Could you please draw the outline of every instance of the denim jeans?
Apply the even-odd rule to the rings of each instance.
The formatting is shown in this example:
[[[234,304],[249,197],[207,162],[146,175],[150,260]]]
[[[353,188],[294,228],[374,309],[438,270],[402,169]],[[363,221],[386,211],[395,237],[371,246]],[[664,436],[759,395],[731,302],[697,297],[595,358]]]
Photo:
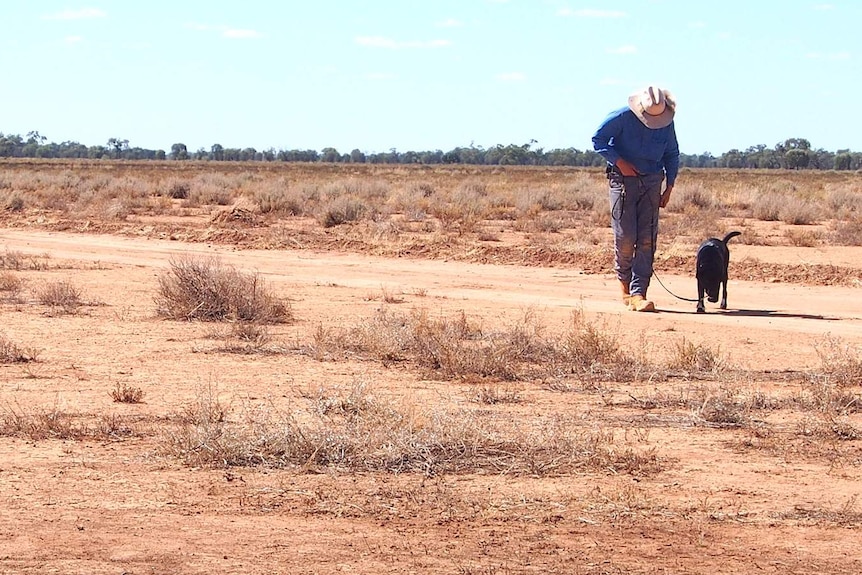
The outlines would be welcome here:
[[[614,234],[615,262],[615,271],[619,280],[629,285],[630,293],[646,296],[653,272],[653,260],[656,247],[661,191],[664,175],[660,173],[628,177],[623,176],[614,169],[608,174],[611,211],[611,223]]]

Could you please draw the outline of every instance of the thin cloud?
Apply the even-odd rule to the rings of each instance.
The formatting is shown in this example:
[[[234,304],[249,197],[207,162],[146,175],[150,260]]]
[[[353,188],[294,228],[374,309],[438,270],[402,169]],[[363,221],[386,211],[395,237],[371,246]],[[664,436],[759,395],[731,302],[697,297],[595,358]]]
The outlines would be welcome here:
[[[83,41],[83,36],[73,35],[72,36],[68,36],[63,40],[68,44],[75,44],[79,43]]]
[[[361,46],[376,48],[391,49],[395,50],[400,49],[422,49],[447,47],[451,45],[450,40],[412,41],[397,41],[391,38],[379,36],[361,36],[355,38],[355,42]]]
[[[832,4],[817,4],[812,7],[815,10],[822,11],[826,11],[834,9],[836,7]]]
[[[806,58],[810,60],[817,60],[840,61],[846,61],[851,59],[851,54],[848,52],[839,52],[827,53],[814,52],[806,54]]]
[[[452,18],[450,18],[438,23],[438,27],[449,28],[460,27],[464,25],[462,21]]]
[[[637,53],[637,48],[633,45],[624,45],[616,48],[608,49],[606,53],[617,55],[629,55]]]
[[[569,17],[590,18],[623,18],[629,16],[626,12],[618,10],[583,9],[562,8],[558,12],[559,16]]]
[[[222,31],[222,36],[226,38],[237,39],[250,39],[261,38],[262,34],[256,30],[248,29],[233,29],[229,28]]]
[[[377,81],[381,81],[394,79],[396,78],[395,74],[383,72],[377,72],[371,73],[365,75],[366,79]]]
[[[84,8],[75,10],[69,9],[43,16],[43,19],[48,20],[77,20],[103,18],[107,16],[106,12],[97,8]]]
[[[507,73],[502,73],[497,75],[496,78],[499,80],[509,82],[518,82],[525,81],[526,77],[523,73],[519,72],[509,72]]]
[[[187,28],[198,31],[210,31],[219,32],[223,38],[232,39],[254,39],[263,37],[263,34],[256,30],[250,29],[233,28],[225,25],[214,25],[199,23],[191,23],[186,25]]]
[[[702,29],[706,28],[706,23],[702,21],[693,21],[688,23],[688,28],[691,29]]]

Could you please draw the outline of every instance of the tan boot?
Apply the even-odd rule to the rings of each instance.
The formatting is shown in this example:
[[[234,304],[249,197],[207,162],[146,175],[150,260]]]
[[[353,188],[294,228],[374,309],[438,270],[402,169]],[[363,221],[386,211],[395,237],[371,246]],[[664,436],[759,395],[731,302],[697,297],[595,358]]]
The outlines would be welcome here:
[[[653,302],[645,299],[643,295],[637,294],[630,296],[628,306],[630,310],[640,312],[650,312],[655,311],[655,306]]]
[[[631,299],[629,285],[627,282],[620,280],[620,283],[622,295],[622,301],[626,307],[630,307],[630,297]]]

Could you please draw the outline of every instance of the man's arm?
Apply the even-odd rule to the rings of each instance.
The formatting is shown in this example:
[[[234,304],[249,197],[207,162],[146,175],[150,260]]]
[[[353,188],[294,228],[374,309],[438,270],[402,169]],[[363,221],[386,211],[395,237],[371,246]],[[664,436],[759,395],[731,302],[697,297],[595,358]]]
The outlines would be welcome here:
[[[620,134],[622,127],[621,113],[622,109],[611,113],[602,123],[592,138],[594,150],[607,160],[610,164],[615,165],[624,176],[636,176],[638,173],[635,167],[628,161],[619,155],[610,141],[615,138]]]

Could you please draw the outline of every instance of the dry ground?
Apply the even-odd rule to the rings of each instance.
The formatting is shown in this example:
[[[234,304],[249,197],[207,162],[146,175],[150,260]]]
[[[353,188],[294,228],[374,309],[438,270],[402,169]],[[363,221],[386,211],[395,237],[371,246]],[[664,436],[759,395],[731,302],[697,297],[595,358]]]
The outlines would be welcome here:
[[[695,314],[693,303],[676,300],[657,284],[651,289],[659,314],[625,312],[606,264],[607,232],[595,227],[595,253],[569,261],[536,261],[544,253],[503,225],[491,243],[465,239],[463,233],[434,239],[435,253],[422,252],[422,241],[401,242],[402,254],[386,248],[386,236],[358,250],[356,237],[322,235],[308,217],[280,221],[277,241],[254,234],[272,222],[226,224],[210,212],[131,215],[120,220],[72,217],[53,210],[26,210],[4,214],[0,236],[7,263],[2,279],[19,287],[0,292],[0,334],[21,353],[0,365],[0,573],[439,573],[480,574],[551,573],[818,573],[861,573],[862,407],[860,400],[862,317],[859,247],[732,244],[729,310]],[[455,465],[424,451],[417,464],[322,462],[315,452],[301,465],[261,457],[246,464],[202,457],[211,444],[190,446],[179,439],[201,408],[221,410],[218,423],[253,426],[260,410],[303,423],[324,420],[335,433],[385,433],[324,413],[334,405],[345,412],[381,405],[402,415],[411,430],[432,429],[438,419],[459,430],[463,420],[503,438],[497,455],[465,431],[446,449],[461,454],[484,447]],[[379,325],[380,317],[406,317],[423,312],[432,318],[462,317],[476,333],[527,331],[550,339],[585,328],[635,362],[622,371],[552,370],[535,365],[510,377],[479,373],[446,373],[438,366],[336,346],[336,335]],[[273,293],[290,301],[294,321],[265,327],[265,337],[249,342],[232,336],[230,323],[171,321],[157,316],[155,298],[172,260],[206,256],[259,276]],[[691,240],[681,238],[660,254],[660,278],[672,292],[692,297]],[[70,309],[43,304],[40,287],[66,281],[80,291],[80,303]],[[121,389],[141,391],[142,403],[117,402],[111,393]],[[776,228],[750,221],[746,227],[767,238]],[[579,452],[583,438],[596,449]]]

